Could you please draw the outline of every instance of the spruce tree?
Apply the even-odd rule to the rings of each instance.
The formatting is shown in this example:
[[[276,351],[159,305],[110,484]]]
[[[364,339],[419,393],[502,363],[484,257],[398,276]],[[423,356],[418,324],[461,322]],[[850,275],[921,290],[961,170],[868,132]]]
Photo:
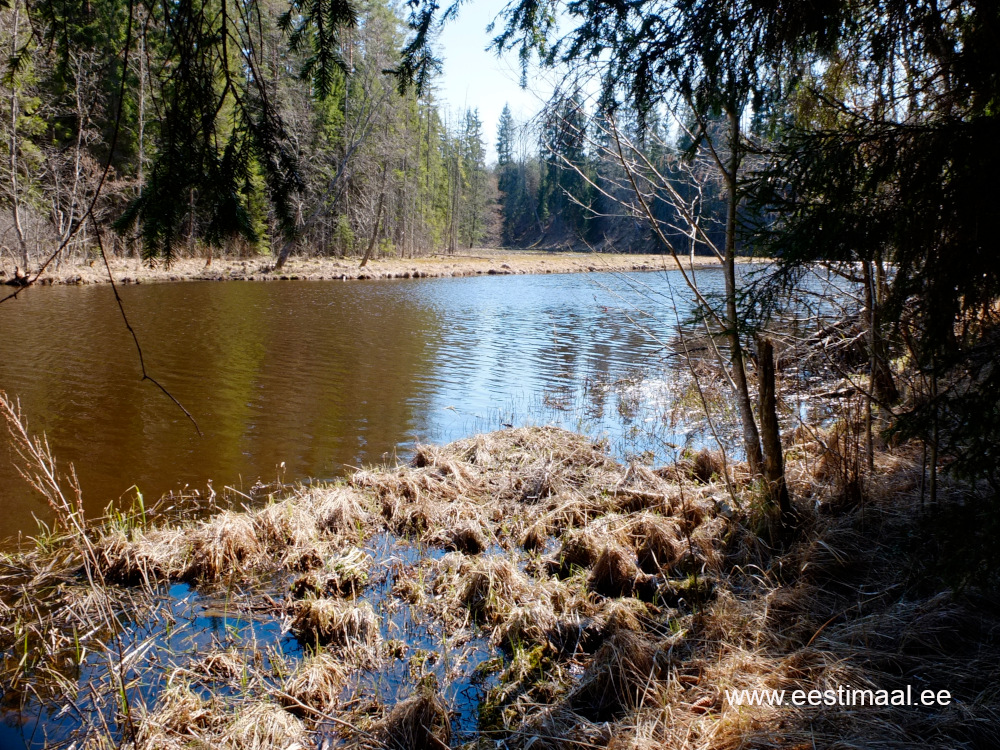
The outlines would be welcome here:
[[[514,120],[508,103],[505,103],[498,124],[496,147],[498,158],[498,167],[502,169],[512,164],[514,159],[514,141],[516,136]]]

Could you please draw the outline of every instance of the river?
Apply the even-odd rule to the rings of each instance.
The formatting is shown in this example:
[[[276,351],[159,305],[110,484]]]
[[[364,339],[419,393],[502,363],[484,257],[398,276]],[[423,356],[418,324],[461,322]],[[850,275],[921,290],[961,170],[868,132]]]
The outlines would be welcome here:
[[[632,275],[576,274],[384,281],[204,282],[126,286],[120,291],[150,373],[191,412],[203,434],[151,383],[143,382],[135,349],[108,286],[32,288],[0,307],[0,388],[18,399],[32,432],[45,433],[61,468],[75,465],[88,513],[99,513],[111,502],[129,502],[137,487],[147,499],[185,488],[204,494],[227,485],[246,491],[255,483],[338,477],[346,467],[404,458],[417,441],[444,442],[510,424],[554,423],[608,438],[617,453],[659,455],[688,436],[659,414],[682,365],[665,347],[676,321],[670,289],[682,318],[689,309],[686,291],[677,272]],[[6,433],[0,446],[0,539],[36,531],[35,517],[48,518],[47,508],[19,475]],[[710,290],[722,282],[718,271],[702,271],[701,284]]]

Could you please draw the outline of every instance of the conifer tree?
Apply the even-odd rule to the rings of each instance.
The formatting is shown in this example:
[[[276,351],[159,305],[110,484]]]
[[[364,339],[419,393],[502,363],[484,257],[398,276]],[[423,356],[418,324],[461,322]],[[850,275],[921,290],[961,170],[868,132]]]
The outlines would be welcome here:
[[[587,176],[590,170],[587,154],[587,118],[579,91],[558,100],[548,111],[541,134],[542,163],[543,167],[539,199],[541,214],[557,220],[555,231],[557,235],[565,234],[569,240],[587,237],[590,217],[590,188]]]
[[[498,124],[496,147],[498,158],[498,167],[502,169],[512,164],[514,157],[515,126],[512,114],[508,103],[505,103]]]
[[[465,169],[465,185],[461,226],[461,243],[468,248],[475,247],[485,236],[487,201],[487,183],[488,175],[485,159],[485,146],[483,142],[482,123],[477,110],[467,110],[465,114],[464,127],[461,135]]]

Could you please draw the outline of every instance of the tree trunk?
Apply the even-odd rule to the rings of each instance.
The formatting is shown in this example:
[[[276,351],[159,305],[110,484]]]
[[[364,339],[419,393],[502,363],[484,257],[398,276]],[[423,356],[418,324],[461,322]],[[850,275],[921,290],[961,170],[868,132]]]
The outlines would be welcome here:
[[[187,243],[188,245],[188,253],[190,257],[194,257],[195,237],[195,188],[189,188],[189,215]]]
[[[460,218],[459,213],[461,201],[461,156],[459,152],[458,145],[456,143],[452,169],[453,169],[451,189],[451,210],[448,251],[450,255],[457,252],[459,241],[459,231]]]
[[[752,475],[759,476],[763,469],[763,458],[760,439],[749,392],[742,348],[740,341],[736,297],[735,262],[735,243],[736,217],[738,205],[737,178],[740,160],[739,153],[739,143],[740,129],[738,115],[734,112],[729,112],[730,134],[730,168],[724,172],[727,192],[727,213],[724,260],[723,264],[725,289],[727,339],[729,344],[733,381],[735,385],[737,404],[740,416],[746,455]]]
[[[361,268],[365,267],[370,257],[377,240],[378,234],[378,229],[384,204],[385,192],[383,191],[380,195],[371,238],[361,262],[359,266]]]
[[[20,204],[20,189],[18,183],[18,171],[17,156],[19,147],[17,137],[18,111],[17,84],[12,78],[11,83],[10,114],[10,134],[8,147],[12,205],[12,218],[18,242],[20,256],[19,260],[23,267],[25,277],[29,274],[30,261],[26,236],[21,219]],[[16,55],[19,30],[19,14],[20,4],[15,2],[13,12],[12,32],[11,39],[11,60]]]
[[[145,91],[146,71],[145,67],[146,49],[145,43],[146,37],[145,24],[139,38],[139,80],[138,129],[137,180],[140,196],[144,186],[145,116]]]
[[[776,385],[773,343],[762,335],[758,340],[758,365],[759,409],[764,459],[764,478],[766,482],[770,506],[779,508],[782,520],[788,518],[792,512],[791,504],[784,473],[783,455],[776,406]]]
[[[870,359],[870,390],[876,401],[886,404],[895,403],[900,398],[889,363],[886,344],[881,332],[879,274],[877,268],[873,273],[872,262],[867,261],[862,264],[864,276],[865,298],[868,315],[868,339]]]
[[[387,179],[388,161],[383,167],[381,190],[373,225],[371,238],[361,262],[358,268],[364,268],[368,262],[377,240],[380,221],[383,209],[386,192],[386,183]]]

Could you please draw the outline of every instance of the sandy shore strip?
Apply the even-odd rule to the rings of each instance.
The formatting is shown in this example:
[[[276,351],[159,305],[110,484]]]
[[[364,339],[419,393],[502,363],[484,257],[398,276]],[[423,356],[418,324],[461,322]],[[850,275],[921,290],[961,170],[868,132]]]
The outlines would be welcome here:
[[[124,284],[203,280],[212,281],[235,280],[357,280],[525,274],[653,271],[676,268],[671,256],[643,254],[615,254],[477,249],[452,255],[437,254],[411,259],[393,258],[373,259],[362,269],[357,258],[291,258],[280,271],[274,271],[272,258],[232,259],[216,259],[208,266],[203,258],[177,259],[168,267],[161,262],[151,266],[137,259],[117,259],[111,261],[111,268],[116,282]],[[108,275],[99,259],[92,262],[68,264],[47,270],[37,279],[39,285],[108,283]],[[719,265],[715,258],[701,257],[695,260],[696,267],[714,267]],[[14,276],[13,268],[5,267],[0,270],[0,283],[10,282]]]

